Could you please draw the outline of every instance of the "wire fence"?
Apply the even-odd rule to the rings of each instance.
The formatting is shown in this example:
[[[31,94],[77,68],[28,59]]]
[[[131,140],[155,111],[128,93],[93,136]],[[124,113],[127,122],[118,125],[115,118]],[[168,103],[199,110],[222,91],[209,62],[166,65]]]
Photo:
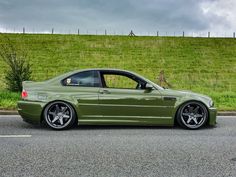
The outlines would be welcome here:
[[[147,36],[176,37],[198,37],[219,38],[234,38],[236,37],[236,33],[234,32],[224,32],[204,31],[199,32],[187,31],[180,31],[160,30],[156,30],[144,32],[141,32],[137,30],[123,31],[118,31],[110,29],[111,30],[103,29],[98,29],[100,30],[94,29],[79,29],[81,28],[73,29],[57,29],[53,28],[49,29],[42,29],[28,28],[24,27],[20,29],[18,28],[11,28],[13,29],[7,28],[0,28],[0,32],[2,33],[6,33],[27,34],[64,34],[85,35],[114,35],[125,36],[129,35],[134,36]]]

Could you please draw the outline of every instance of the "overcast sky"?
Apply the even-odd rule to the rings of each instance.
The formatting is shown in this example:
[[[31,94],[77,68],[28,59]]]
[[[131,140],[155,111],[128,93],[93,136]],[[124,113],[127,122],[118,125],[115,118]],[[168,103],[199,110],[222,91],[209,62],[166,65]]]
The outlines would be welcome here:
[[[134,32],[141,33],[154,33],[158,30],[161,32],[176,33],[184,31],[197,33],[210,31],[217,33],[228,33],[232,34],[236,29],[236,0],[0,0],[0,31],[3,32],[18,31],[25,27],[27,31],[36,32],[51,31],[52,27],[57,32],[61,33],[76,32],[79,27],[81,33],[102,33],[106,28],[108,32],[117,33],[128,33],[132,28]]]

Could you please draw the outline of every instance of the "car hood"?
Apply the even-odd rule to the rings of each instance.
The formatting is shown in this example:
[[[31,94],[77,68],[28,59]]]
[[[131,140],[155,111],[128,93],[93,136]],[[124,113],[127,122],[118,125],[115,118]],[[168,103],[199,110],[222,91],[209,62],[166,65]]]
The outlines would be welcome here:
[[[211,98],[210,97],[206,95],[193,92],[189,90],[178,90],[176,91],[184,94],[187,96],[195,96],[193,97],[197,96],[195,97],[201,97],[205,99],[211,100]]]

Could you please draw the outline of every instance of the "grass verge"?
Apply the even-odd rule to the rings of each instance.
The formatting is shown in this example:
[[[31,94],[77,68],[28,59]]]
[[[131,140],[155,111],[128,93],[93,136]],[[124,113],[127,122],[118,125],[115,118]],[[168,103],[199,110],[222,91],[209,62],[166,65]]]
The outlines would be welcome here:
[[[161,70],[164,70],[167,81],[171,84],[173,89],[182,90],[189,90],[208,95],[213,98],[219,110],[236,110],[236,39],[230,38],[210,38],[154,37],[101,36],[79,35],[64,35],[34,34],[30,35],[14,34],[6,34],[19,48],[27,51],[29,61],[32,66],[32,72],[33,80],[37,81],[41,81],[75,69],[92,68],[99,68],[103,67],[125,69],[136,72],[156,82]],[[16,100],[19,98],[17,94],[4,91],[5,86],[4,75],[6,66],[0,59],[0,86],[3,90],[0,93],[0,109],[11,109],[16,107]],[[5,43],[2,39],[0,43]]]
[[[17,106],[17,102],[20,98],[20,93],[16,93],[7,91],[6,90],[2,90],[1,92],[0,90],[0,109],[9,110],[17,109],[16,108]]]

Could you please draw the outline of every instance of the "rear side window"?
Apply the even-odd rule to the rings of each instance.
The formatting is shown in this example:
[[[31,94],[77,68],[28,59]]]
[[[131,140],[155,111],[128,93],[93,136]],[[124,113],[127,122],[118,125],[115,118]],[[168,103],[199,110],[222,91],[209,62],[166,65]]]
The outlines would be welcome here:
[[[100,79],[97,71],[83,71],[85,72],[80,72],[71,76],[68,77],[62,81],[63,85],[66,86],[70,86],[87,87],[100,87]]]

